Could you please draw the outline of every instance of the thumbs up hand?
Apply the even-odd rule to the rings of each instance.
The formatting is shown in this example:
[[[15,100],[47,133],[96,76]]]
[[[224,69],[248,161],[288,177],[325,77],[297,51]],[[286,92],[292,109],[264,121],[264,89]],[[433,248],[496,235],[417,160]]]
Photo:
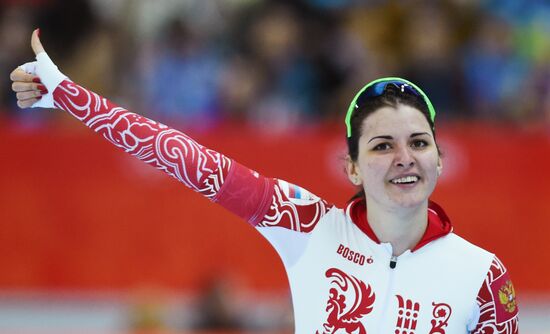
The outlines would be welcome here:
[[[68,78],[61,73],[46,53],[39,39],[39,31],[37,28],[32,34],[31,41],[31,45],[36,57],[36,61],[26,63],[18,67],[10,74],[10,78],[13,82],[12,89],[16,93],[17,99],[17,103],[20,108],[37,107],[54,108],[53,93],[56,88],[63,80]]]

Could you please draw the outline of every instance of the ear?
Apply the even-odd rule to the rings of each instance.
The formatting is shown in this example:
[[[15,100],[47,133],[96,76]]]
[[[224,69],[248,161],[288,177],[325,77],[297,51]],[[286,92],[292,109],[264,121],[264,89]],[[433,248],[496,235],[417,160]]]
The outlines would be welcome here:
[[[438,157],[437,170],[438,177],[441,176],[443,168],[442,160],[441,157]]]
[[[348,178],[353,185],[357,186],[361,185],[362,181],[357,164],[353,161],[349,155],[347,155],[346,158],[346,170]]]

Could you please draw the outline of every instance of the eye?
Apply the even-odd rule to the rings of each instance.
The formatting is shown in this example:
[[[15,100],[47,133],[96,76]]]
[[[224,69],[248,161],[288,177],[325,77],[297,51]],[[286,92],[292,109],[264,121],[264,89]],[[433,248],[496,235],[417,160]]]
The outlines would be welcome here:
[[[382,151],[387,150],[392,148],[390,144],[388,143],[381,143],[377,145],[371,150],[376,151]]]
[[[415,140],[411,143],[411,147],[414,148],[423,148],[428,146],[429,145],[427,141],[423,140]]]

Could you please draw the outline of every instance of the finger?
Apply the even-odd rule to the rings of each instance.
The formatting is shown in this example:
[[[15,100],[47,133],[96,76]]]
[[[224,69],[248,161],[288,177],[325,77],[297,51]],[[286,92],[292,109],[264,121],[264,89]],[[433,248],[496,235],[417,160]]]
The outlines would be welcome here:
[[[42,92],[40,91],[34,91],[34,90],[32,91],[18,92],[16,95],[17,99],[20,100],[24,100],[41,97],[42,96]]]
[[[41,52],[45,52],[45,51],[39,39],[40,29],[35,29],[32,34],[31,39],[31,46],[35,55],[39,54]]]
[[[41,84],[30,82],[21,82],[17,81],[12,83],[12,90],[15,92],[20,92],[31,91],[33,90],[47,92],[47,90],[45,86]]]
[[[22,109],[31,107],[33,104],[40,100],[41,97],[37,98],[33,98],[24,100],[19,100],[17,101],[17,105]]]
[[[13,81],[33,82],[37,82],[40,81],[37,77],[33,75],[26,72],[20,68],[18,67],[10,73],[10,79]]]

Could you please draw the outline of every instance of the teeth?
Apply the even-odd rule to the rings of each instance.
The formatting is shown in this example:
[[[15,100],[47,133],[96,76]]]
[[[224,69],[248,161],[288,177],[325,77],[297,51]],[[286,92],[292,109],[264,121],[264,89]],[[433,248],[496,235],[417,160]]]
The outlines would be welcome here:
[[[406,183],[410,183],[418,181],[419,178],[416,176],[406,176],[408,177],[397,178],[399,179],[394,179],[389,182],[391,182],[395,184]]]

